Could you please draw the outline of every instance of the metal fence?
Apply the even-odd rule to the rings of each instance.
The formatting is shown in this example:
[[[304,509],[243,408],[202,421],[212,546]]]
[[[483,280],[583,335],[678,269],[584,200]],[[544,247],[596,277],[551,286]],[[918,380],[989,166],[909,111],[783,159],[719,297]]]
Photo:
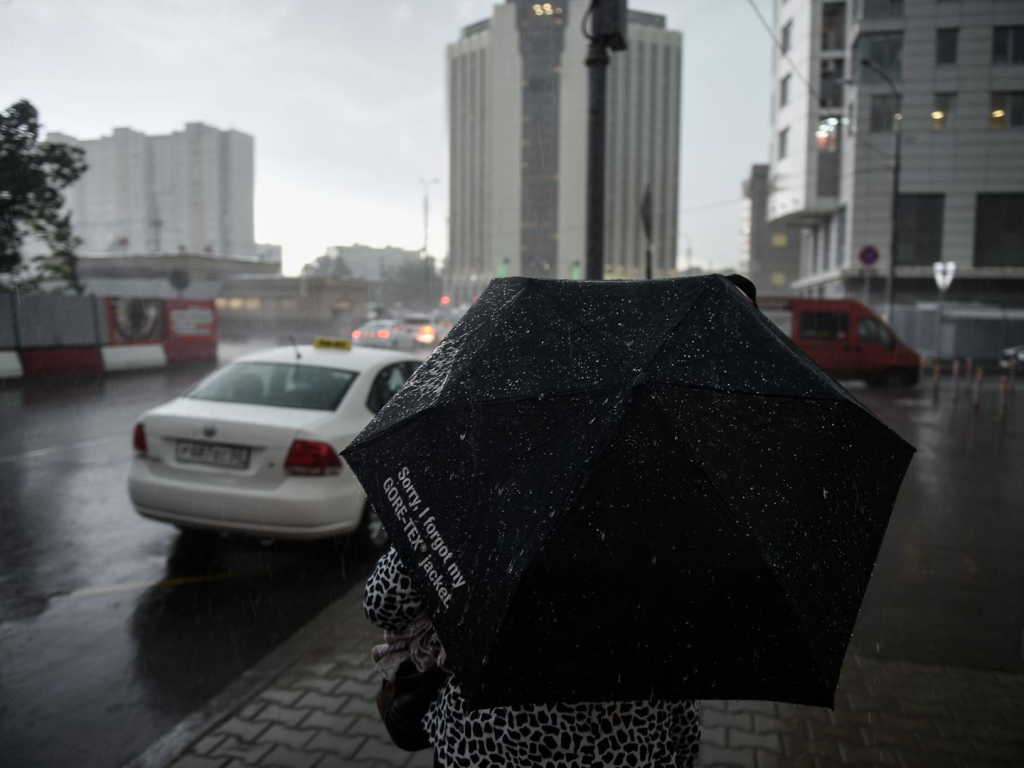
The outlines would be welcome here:
[[[980,305],[947,304],[943,307],[940,320],[938,303],[923,303],[915,305],[902,305],[894,307],[892,327],[900,338],[925,356],[941,359],[954,359],[971,357],[977,360],[990,360],[999,358],[1006,347],[1024,345],[1024,310]]]

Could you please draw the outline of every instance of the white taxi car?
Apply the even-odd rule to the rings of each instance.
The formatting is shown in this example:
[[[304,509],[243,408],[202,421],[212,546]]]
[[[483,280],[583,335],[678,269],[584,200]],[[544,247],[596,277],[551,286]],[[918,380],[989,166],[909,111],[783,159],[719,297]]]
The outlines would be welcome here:
[[[217,370],[171,402],[143,414],[134,431],[135,458],[129,474],[129,495],[139,515],[190,529],[220,530],[269,538],[316,539],[354,531],[373,546],[382,546],[387,537],[352,470],[346,468],[339,454],[411,375],[422,361],[405,353],[369,348],[353,349],[347,340],[317,339],[313,346],[283,347],[244,356]]]

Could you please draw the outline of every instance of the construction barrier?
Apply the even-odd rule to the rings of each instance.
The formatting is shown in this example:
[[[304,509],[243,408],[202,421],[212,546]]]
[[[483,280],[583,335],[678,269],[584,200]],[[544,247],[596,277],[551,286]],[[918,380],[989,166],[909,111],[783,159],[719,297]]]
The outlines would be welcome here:
[[[102,370],[111,372],[116,371],[135,370],[167,367],[167,356],[162,345],[158,344],[135,344],[124,346],[109,346],[101,348]]]
[[[0,354],[0,379],[9,378],[19,378],[24,375],[24,369],[17,351],[2,351]]]
[[[46,296],[1,294],[0,299],[0,379],[37,375],[134,370],[165,367],[169,364],[196,361],[215,361],[217,357],[217,316],[214,302],[207,300],[175,299],[152,299],[137,297]]]

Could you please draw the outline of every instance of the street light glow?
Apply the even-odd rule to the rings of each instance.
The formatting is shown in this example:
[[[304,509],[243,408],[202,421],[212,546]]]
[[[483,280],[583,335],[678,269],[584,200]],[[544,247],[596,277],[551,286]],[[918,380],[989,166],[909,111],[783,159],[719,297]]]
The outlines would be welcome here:
[[[1005,111],[1001,109],[996,109],[998,110],[993,110],[991,114],[993,118],[1001,118],[1005,117]]]
[[[931,113],[932,118],[936,120],[942,120],[945,116],[944,112],[940,110],[936,110]]]

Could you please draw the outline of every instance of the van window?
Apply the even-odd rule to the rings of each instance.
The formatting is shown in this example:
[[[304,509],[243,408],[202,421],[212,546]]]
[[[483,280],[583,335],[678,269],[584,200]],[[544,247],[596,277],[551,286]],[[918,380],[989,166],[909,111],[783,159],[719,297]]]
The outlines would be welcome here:
[[[848,314],[844,312],[806,311],[800,314],[800,339],[832,340],[848,338]]]
[[[890,349],[894,349],[894,340],[890,332],[876,320],[869,318],[862,318],[858,324],[858,334],[859,340],[863,343],[868,343],[877,344]]]

